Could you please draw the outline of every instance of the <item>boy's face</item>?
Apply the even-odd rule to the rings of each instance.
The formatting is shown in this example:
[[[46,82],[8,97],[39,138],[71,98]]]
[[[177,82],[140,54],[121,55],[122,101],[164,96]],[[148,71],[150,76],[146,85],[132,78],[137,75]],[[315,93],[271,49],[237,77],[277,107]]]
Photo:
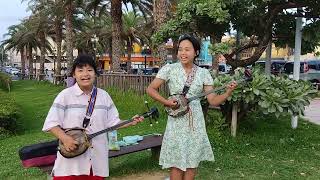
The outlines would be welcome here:
[[[73,76],[76,80],[80,88],[83,90],[91,89],[95,80],[96,75],[93,67],[92,67],[88,65],[85,65],[81,67],[76,67],[75,71],[74,72]]]

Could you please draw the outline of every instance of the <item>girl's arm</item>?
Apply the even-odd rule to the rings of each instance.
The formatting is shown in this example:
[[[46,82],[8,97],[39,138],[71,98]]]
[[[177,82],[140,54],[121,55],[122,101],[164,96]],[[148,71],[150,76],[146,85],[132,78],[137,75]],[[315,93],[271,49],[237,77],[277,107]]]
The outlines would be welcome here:
[[[237,85],[236,82],[233,82],[227,86],[227,89],[225,93],[220,95],[217,95],[213,93],[207,95],[207,99],[210,105],[217,106],[223,103],[228,97],[232,95],[233,90],[235,89]],[[207,85],[203,87],[205,92],[212,90],[214,88],[211,86]]]
[[[159,78],[155,78],[147,88],[146,90],[147,94],[157,101],[158,101],[164,105],[167,106],[171,107],[175,107],[177,104],[175,100],[170,100],[166,99],[159,94],[158,89],[165,81]]]

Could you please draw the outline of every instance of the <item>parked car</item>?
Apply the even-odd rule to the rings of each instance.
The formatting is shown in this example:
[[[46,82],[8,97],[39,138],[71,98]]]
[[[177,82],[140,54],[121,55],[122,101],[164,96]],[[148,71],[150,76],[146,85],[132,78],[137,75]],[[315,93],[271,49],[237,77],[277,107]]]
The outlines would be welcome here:
[[[230,72],[231,68],[231,66],[224,63],[220,63],[222,64],[219,64],[218,70],[219,68],[219,74],[228,74]]]
[[[141,69],[143,74],[148,75],[154,75],[158,73],[159,69],[160,68],[154,67],[151,68]]]
[[[228,74],[230,71],[231,70],[231,66],[224,63],[220,63],[218,68],[219,72],[219,74]],[[199,67],[207,69],[211,69],[213,67],[210,65],[199,65]]]
[[[11,75],[18,75],[20,72],[20,70],[16,68],[11,68],[9,72]]]
[[[279,74],[280,72],[283,68],[286,63],[287,62],[281,59],[272,59],[271,62],[271,73],[275,75]],[[265,62],[267,61],[262,60],[258,60],[260,61],[256,61],[253,65],[253,66],[257,66],[262,68],[263,70],[265,67]]]
[[[146,68],[132,68],[131,71],[132,74],[141,74],[150,75],[154,75],[158,73],[159,69],[158,67],[147,67],[149,68],[144,69]]]
[[[9,66],[5,66],[4,68],[4,72],[9,73],[10,73],[10,70],[12,67],[8,65]]]
[[[320,71],[320,59],[318,60],[311,60],[307,61],[309,70],[313,70]]]
[[[300,79],[312,82],[314,85],[318,87],[319,90],[320,86],[320,61],[306,61],[304,62],[300,62],[300,70],[299,79]],[[284,65],[283,72],[284,73],[289,75],[289,78],[293,78],[293,74],[294,62],[288,62]]]

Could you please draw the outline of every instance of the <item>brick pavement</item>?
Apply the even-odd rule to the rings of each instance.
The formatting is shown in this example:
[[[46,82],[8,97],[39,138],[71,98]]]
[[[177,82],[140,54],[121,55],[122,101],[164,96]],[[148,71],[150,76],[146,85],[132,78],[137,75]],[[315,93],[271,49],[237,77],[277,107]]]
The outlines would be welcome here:
[[[305,110],[305,114],[304,118],[313,123],[320,125],[320,98],[317,98],[313,99],[308,107],[307,106]]]

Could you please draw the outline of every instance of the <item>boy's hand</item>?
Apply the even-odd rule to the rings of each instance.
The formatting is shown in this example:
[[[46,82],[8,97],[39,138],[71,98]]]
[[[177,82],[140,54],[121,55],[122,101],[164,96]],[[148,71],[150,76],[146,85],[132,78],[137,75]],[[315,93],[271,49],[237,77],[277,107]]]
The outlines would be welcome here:
[[[66,150],[66,151],[71,152],[77,149],[78,148],[78,144],[80,144],[70,136],[66,134],[61,140]]]
[[[143,121],[145,119],[143,118],[145,117],[136,115],[132,117],[133,121],[129,124],[131,125],[135,125]]]

